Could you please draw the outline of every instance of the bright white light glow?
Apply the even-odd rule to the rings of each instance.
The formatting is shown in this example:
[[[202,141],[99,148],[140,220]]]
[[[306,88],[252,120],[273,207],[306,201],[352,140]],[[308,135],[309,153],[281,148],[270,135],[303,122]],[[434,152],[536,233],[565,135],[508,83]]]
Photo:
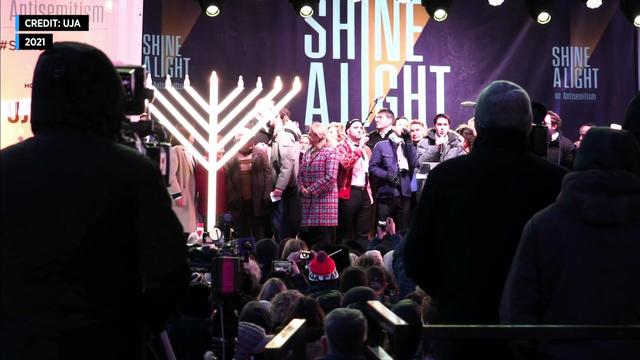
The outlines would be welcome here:
[[[433,16],[434,20],[439,21],[444,21],[447,17],[448,15],[446,10],[440,8],[435,11]]]
[[[587,0],[586,4],[588,8],[593,9],[600,7],[602,4],[602,0]]]
[[[208,125],[207,121],[187,102],[184,98],[171,84],[165,87],[168,91],[179,104],[197,121],[199,125],[206,129]]]
[[[236,87],[223,101],[219,103],[218,108],[218,113],[222,112],[226,107],[227,106],[240,94],[244,88],[244,84],[243,77],[239,75],[239,79]]]
[[[208,5],[206,9],[206,15],[212,17],[218,16],[220,13],[220,9],[218,6],[214,5]]]
[[[544,11],[543,11],[538,14],[537,19],[538,23],[542,24],[546,24],[550,22],[551,18],[551,16],[548,12]]]
[[[204,138],[168,100],[168,99],[152,85],[148,87],[154,90],[155,100],[160,102],[193,137],[197,141],[206,148],[208,143]]]
[[[185,136],[180,133],[162,113],[155,105],[151,104],[149,106],[149,110],[152,116],[158,119],[161,124],[176,138],[195,159],[208,169],[211,168],[211,165],[206,159],[188,140]]]
[[[489,4],[492,6],[501,6],[499,5],[503,4],[504,0],[488,0]]]
[[[636,27],[640,27],[640,14],[638,15],[636,15],[634,19],[634,24]]]
[[[282,89],[282,83],[278,75],[274,83],[274,87],[267,95],[263,97],[266,100],[270,100],[274,98]],[[234,128],[245,126],[249,121],[255,117],[256,108],[255,107],[247,113],[244,118],[243,118],[234,125]],[[219,140],[217,150],[221,149],[235,137],[235,131],[229,131]],[[219,129],[223,129],[220,126]]]
[[[314,12],[313,8],[309,5],[304,5],[300,8],[299,12],[300,16],[305,17],[311,17],[314,13]]]
[[[243,137],[229,149],[219,161],[217,161],[215,165],[216,171],[223,167],[225,163],[231,159],[264,125],[270,120],[266,117],[262,117],[250,130],[248,134]],[[279,102],[275,104],[275,111],[278,111],[292,99],[302,88],[301,83],[298,77],[296,77],[292,88]],[[241,126],[239,122],[236,126]]]
[[[250,129],[249,133],[227,151],[220,160],[217,160],[217,150],[223,147],[237,133],[237,129],[245,127],[248,122],[255,117],[255,108],[247,112],[242,120],[236,122],[223,138],[218,141],[219,132],[222,128],[218,122],[218,117],[222,109],[221,105],[228,105],[244,88],[242,77],[239,78],[238,85],[220,104],[218,90],[219,85],[217,74],[212,71],[210,79],[210,91],[208,104],[190,85],[190,81],[187,74],[184,83],[184,87],[191,96],[203,109],[209,116],[209,121],[204,127],[208,135],[208,141],[206,141],[175,107],[169,102],[167,98],[154,87],[150,75],[147,76],[146,85],[155,92],[155,99],[161,104],[164,110],[168,110],[185,129],[191,135],[206,149],[209,155],[209,159],[197,150],[191,142],[172,124],[158,107],[153,104],[149,105],[149,111],[185,148],[200,163],[208,170],[207,229],[209,233],[213,233],[216,222],[216,205],[217,171],[232,157],[269,121],[268,117],[262,118],[255,126]],[[187,112],[202,125],[202,118],[189,103],[171,84],[171,80],[168,76],[165,84],[168,91],[176,101],[180,103]],[[230,123],[246,106],[242,102],[250,103],[263,88],[260,76],[256,82],[256,87],[226,118]],[[297,76],[294,81],[292,90],[274,105],[274,109],[279,110],[289,102],[302,88],[300,80]],[[282,82],[279,76],[274,80],[274,87],[264,98],[271,101],[283,88]]]
[[[113,9],[113,1],[111,0],[107,0],[104,5],[105,9],[107,12],[111,12]]]
[[[186,75],[184,82],[184,88],[192,97],[202,108],[205,112],[208,112],[209,106],[209,104],[192,88],[190,84],[190,80],[188,75]]]
[[[218,129],[223,129],[252,101],[258,96],[263,89],[261,79],[259,76],[257,81],[256,88],[248,95],[226,116],[222,120],[218,125]]]
[[[217,154],[215,150],[217,145],[218,113],[219,82],[216,71],[212,71],[210,77],[209,110],[208,108],[209,118],[209,126],[208,130],[209,136],[209,146],[207,147],[209,155],[211,159],[217,159]],[[214,167],[210,167],[208,171],[208,182],[207,213],[207,229],[211,235],[215,230],[217,210],[216,204],[217,200],[217,170],[214,170]],[[213,160],[214,165],[217,160]]]

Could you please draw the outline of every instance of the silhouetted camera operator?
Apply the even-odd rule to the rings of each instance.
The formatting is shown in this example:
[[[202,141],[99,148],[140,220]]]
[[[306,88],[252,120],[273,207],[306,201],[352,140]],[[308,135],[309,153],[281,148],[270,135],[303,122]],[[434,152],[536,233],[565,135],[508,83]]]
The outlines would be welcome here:
[[[71,42],[60,42],[40,55],[34,71],[31,114],[34,137],[1,151],[0,282],[0,359],[80,359],[134,359],[143,357],[145,335],[161,331],[184,294],[188,281],[185,246],[180,225],[171,209],[170,200],[157,168],[148,158],[116,142],[124,117],[124,92],[121,80],[111,62],[103,52],[89,45]]]

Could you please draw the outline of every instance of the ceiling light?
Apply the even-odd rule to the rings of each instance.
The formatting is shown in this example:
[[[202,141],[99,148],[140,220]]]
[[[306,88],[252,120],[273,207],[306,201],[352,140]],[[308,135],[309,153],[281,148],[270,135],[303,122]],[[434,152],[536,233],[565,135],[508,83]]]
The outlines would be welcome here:
[[[586,6],[591,9],[599,8],[602,4],[602,0],[586,0]]]
[[[549,23],[551,19],[551,15],[546,11],[541,11],[537,16],[537,22],[541,24],[545,24]]]
[[[540,24],[546,24],[550,22],[552,17],[553,4],[553,0],[527,0],[526,2],[527,6],[530,16],[536,20]]]
[[[319,0],[290,0],[291,4],[301,17],[309,17],[313,16],[318,6]]]
[[[422,0],[422,4],[426,9],[430,17],[437,21],[444,21],[448,17],[448,13],[451,0]]]
[[[632,22],[635,27],[640,27],[640,3],[636,0],[621,0],[621,4],[620,6],[626,18],[631,22]]]
[[[205,15],[212,17],[218,16],[221,12],[223,1],[224,0],[199,0],[199,1],[201,8]]]

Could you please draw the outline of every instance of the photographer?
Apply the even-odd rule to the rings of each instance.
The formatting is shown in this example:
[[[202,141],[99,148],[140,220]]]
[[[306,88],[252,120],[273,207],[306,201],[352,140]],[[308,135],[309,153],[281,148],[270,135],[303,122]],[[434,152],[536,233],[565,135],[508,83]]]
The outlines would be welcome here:
[[[171,209],[171,202],[156,165],[132,149],[116,143],[124,116],[124,88],[112,63],[103,52],[89,45],[71,42],[60,42],[41,53],[34,71],[31,109],[33,138],[2,150],[0,163],[2,204],[0,214],[0,358],[5,359],[142,359],[145,334],[160,332],[184,295],[188,281],[185,248],[180,224]]]
[[[400,233],[407,228],[409,216],[411,199],[411,178],[417,162],[416,157],[416,150],[412,143],[408,129],[399,126],[395,126],[392,133],[387,140],[382,140],[375,145],[369,166],[369,174],[377,185],[376,194],[377,217],[383,219],[387,217],[392,217],[397,225],[397,229]],[[388,109],[389,116],[393,117],[393,113]]]

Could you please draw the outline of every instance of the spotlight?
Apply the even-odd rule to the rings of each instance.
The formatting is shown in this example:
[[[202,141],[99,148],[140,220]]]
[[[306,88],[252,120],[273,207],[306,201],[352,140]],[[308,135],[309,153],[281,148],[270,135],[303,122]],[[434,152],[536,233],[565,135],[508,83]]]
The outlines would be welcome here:
[[[527,5],[530,15],[540,24],[546,24],[550,22],[552,17],[553,0],[528,0]]]
[[[444,21],[448,17],[448,13],[451,0],[422,0],[422,4],[426,9],[430,17],[437,21]]]
[[[290,0],[291,4],[301,17],[312,17],[315,12],[318,6],[319,0]]]
[[[549,23],[551,19],[551,15],[546,11],[541,11],[537,16],[537,22],[541,24],[545,24]]]
[[[221,11],[223,3],[223,0],[199,0],[200,5],[202,10],[206,15],[210,17],[214,17],[219,15]]]
[[[586,0],[586,6],[591,9],[599,8],[602,4],[602,0]]]
[[[621,0],[621,9],[629,21],[632,22],[635,27],[640,27],[640,3],[636,0]]]
[[[504,0],[488,0],[488,3],[492,6],[499,6],[503,4]]]

